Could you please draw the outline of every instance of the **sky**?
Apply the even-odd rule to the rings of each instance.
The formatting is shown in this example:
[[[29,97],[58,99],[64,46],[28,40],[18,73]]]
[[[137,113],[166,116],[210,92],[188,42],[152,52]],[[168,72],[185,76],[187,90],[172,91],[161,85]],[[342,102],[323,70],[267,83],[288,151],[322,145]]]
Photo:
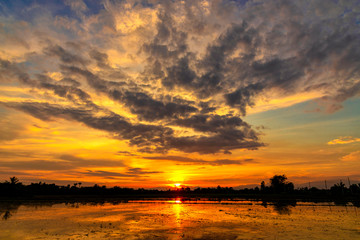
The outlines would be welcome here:
[[[278,174],[284,174],[297,186],[310,183],[322,187],[324,181],[360,182],[360,2],[349,0],[308,1],[272,0],[211,0],[186,1],[148,0],[139,1],[93,0],[16,0],[10,1],[0,0],[0,181],[16,176],[24,183],[43,181],[60,184],[80,182],[84,185],[100,184],[147,188],[172,186],[177,183],[186,186],[251,186]]]

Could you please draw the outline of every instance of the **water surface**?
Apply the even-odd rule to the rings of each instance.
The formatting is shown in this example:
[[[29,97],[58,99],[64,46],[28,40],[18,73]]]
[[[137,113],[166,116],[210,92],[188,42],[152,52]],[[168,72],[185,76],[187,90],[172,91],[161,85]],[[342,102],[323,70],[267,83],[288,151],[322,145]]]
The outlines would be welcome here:
[[[245,201],[182,201],[178,199],[171,200],[160,200],[96,203],[34,203],[30,204],[0,203],[0,239],[143,239],[360,239],[360,226],[359,209],[351,205],[338,206],[328,203],[268,203]]]

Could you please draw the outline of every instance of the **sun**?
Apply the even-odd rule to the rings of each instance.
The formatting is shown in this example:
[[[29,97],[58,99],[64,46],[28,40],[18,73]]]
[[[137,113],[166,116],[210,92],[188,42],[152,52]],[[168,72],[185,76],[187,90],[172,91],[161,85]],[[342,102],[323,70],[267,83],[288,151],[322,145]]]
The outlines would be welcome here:
[[[180,183],[176,183],[173,185],[177,188],[181,188],[181,184]]]

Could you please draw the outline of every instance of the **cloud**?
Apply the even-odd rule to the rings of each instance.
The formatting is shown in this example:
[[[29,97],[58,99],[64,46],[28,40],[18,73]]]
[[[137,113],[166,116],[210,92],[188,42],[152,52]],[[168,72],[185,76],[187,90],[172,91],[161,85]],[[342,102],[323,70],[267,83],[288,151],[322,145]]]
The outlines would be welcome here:
[[[350,162],[359,161],[360,159],[360,151],[354,151],[356,152],[351,152],[351,153],[342,157],[341,160],[345,162]]]
[[[127,173],[131,175],[132,174],[137,175],[141,175],[154,174],[161,173],[163,172],[157,171],[145,171],[144,169],[140,168],[128,168],[128,169]]]
[[[125,103],[132,113],[136,114],[139,118],[141,120],[153,121],[165,118],[174,118],[182,116],[186,116],[191,113],[198,111],[197,108],[187,104],[175,102],[165,102],[158,100],[154,99],[146,93],[139,89],[135,89],[138,91],[123,90],[123,83],[107,81],[100,78],[89,71],[78,68],[73,66],[69,67],[63,66],[63,69],[71,73],[75,74],[79,74],[85,77],[89,85],[95,89],[95,90],[105,94],[112,99],[121,103]]]
[[[130,178],[147,177],[147,175],[154,174],[162,173],[163,172],[155,171],[147,171],[141,168],[128,168],[128,171],[125,173],[113,172],[109,171],[95,170],[87,170],[86,172],[82,172],[82,174],[90,176],[97,176],[110,178],[119,177],[126,178]]]
[[[137,154],[132,153],[128,151],[119,151],[115,154],[125,156],[137,156]]]
[[[197,131],[202,132],[218,132],[225,129],[234,129],[234,131],[236,127],[242,127],[246,129],[250,130],[250,126],[240,118],[235,116],[229,115],[214,115],[216,114],[210,115],[201,114],[197,115],[193,115],[189,118],[178,119],[171,123],[180,126],[190,128],[192,128]]]
[[[3,114],[1,119],[0,120],[0,126],[4,126],[6,125],[8,127],[1,127],[0,130],[0,142],[6,141],[10,141],[16,139],[22,138],[22,132],[24,129],[24,127],[19,123],[13,119],[10,118],[4,114]],[[2,154],[2,149],[0,149],[0,157]]]
[[[258,137],[250,132],[248,137],[247,132],[243,132],[239,130],[224,130],[212,136],[202,136],[198,137],[194,136],[190,137],[170,137],[168,140],[168,145],[172,147],[188,153],[197,152],[203,154],[216,153],[220,151],[223,151],[227,153],[235,149],[242,149],[255,150],[261,147],[266,145],[258,141]]]
[[[7,176],[25,176],[23,175],[27,176],[26,175],[30,176],[33,174],[21,171],[9,171],[7,168],[6,170],[2,171],[4,170],[0,170],[0,175]],[[39,179],[34,180],[36,181]]]
[[[336,139],[334,139],[330,141],[327,143],[328,145],[343,144],[347,144],[351,143],[360,142],[360,138],[358,138],[350,136],[343,136],[345,137],[340,137]]]
[[[51,121],[57,118],[83,123],[88,127],[109,132],[115,138],[128,140],[130,144],[138,146],[142,151],[151,152],[165,152],[171,149],[177,149],[186,152],[215,153],[222,150],[227,151],[241,148],[256,149],[264,144],[257,142],[258,139],[256,133],[252,131],[243,131],[231,129],[222,129],[212,136],[177,137],[171,128],[155,125],[137,124],[133,124],[123,117],[112,112],[102,112],[96,109],[79,107],[78,108],[70,107],[63,107],[59,105],[53,104],[33,102],[0,102],[4,106],[22,111],[44,121]],[[97,116],[100,112],[103,116]]]
[[[239,107],[242,114],[246,115],[246,107],[253,107],[256,99],[272,89],[276,89],[287,95],[305,91],[316,88],[321,91],[331,93],[323,95],[339,105],[348,98],[358,96],[359,56],[360,50],[356,42],[359,36],[354,13],[345,14],[348,6],[340,4],[335,5],[330,8],[306,2],[271,1],[258,4],[249,1],[244,9],[232,6],[233,10],[229,12],[223,11],[230,5],[213,4],[214,8],[209,10],[215,12],[221,18],[218,29],[222,29],[217,37],[206,45],[205,53],[201,55],[191,49],[188,43],[195,34],[182,25],[171,24],[175,15],[159,15],[158,33],[150,43],[145,45],[149,58],[149,69],[153,69],[154,76],[161,78],[164,86],[172,88],[178,86],[191,90],[200,97],[207,97],[214,94],[223,93],[226,101],[230,106]],[[237,23],[224,22],[228,17],[225,13],[229,14],[236,12],[242,17],[237,19]],[[192,12],[191,8],[195,7],[195,3],[179,7],[186,12]],[[281,9],[281,17],[273,19],[273,12]],[[344,88],[335,82],[340,78],[343,84],[349,86]],[[311,11],[303,10],[307,4],[313,5]],[[193,22],[204,22],[192,15]],[[187,42],[182,40],[178,35],[186,36]],[[325,82],[324,70],[331,70],[327,74]],[[204,19],[209,22],[208,27],[212,27],[210,19]],[[333,107],[329,103],[328,112]],[[339,18],[340,13],[347,15]],[[322,16],[317,18],[320,11]],[[339,71],[345,74],[340,76]]]
[[[119,177],[134,177],[127,174],[123,174],[123,173],[107,171],[99,170],[87,170],[86,172],[82,172],[83,175],[91,176],[104,177],[110,178]]]
[[[57,157],[57,158],[65,161],[71,164],[78,166],[92,166],[97,167],[95,166],[114,167],[123,167],[126,165],[120,160],[116,160],[96,159],[86,159],[82,158],[72,155],[64,154],[66,155],[61,155]]]
[[[25,151],[20,149],[16,149],[16,151],[11,150],[7,149],[0,149],[0,157],[5,159],[14,158],[23,158],[21,157],[28,158],[36,158],[39,157],[35,154],[31,152]]]
[[[98,67],[107,69],[108,68],[112,68],[109,65],[108,55],[106,53],[102,53],[95,49],[94,49],[89,52],[90,57],[96,61]]]
[[[0,103],[7,107],[14,108],[27,113],[35,117],[44,121],[51,121],[57,118],[84,123],[88,127],[109,132],[116,138],[129,140],[130,144],[140,146],[154,145],[152,146],[163,145],[164,138],[172,135],[172,129],[153,125],[137,124],[133,125],[124,118],[117,114],[113,113],[102,113],[106,115],[98,117],[94,115],[100,113],[96,110],[79,107],[80,108],[68,107],[63,107],[59,105],[45,103],[31,102],[8,102],[6,103]]]
[[[88,10],[86,3],[85,3],[81,0],[71,0],[73,1],[66,0],[65,3],[66,4],[70,6],[72,10],[76,12],[76,13],[80,15],[84,12]]]
[[[71,164],[67,162],[54,161],[46,160],[33,160],[29,161],[2,161],[1,167],[6,167],[11,169],[22,170],[42,170],[46,171],[65,170],[69,170],[74,168],[75,167]]]
[[[32,88],[25,101],[2,99],[2,105],[19,110],[44,121],[64,119],[81,123],[90,128],[106,131],[110,137],[125,141],[144,152],[165,152],[175,150],[189,153],[196,152],[203,154],[226,153],[241,149],[254,150],[266,145],[260,139],[261,133],[243,119],[249,109],[271,98],[290,97],[317,91],[312,96],[321,96],[315,101],[329,113],[341,110],[343,101],[360,95],[360,56],[357,3],[349,1],[320,4],[316,1],[247,1],[241,2],[224,0],[220,1],[155,1],[134,4],[130,1],[93,3],[86,1],[69,1],[40,5],[35,2],[22,3],[15,7],[8,4],[1,4],[6,14],[1,13],[2,25],[6,31],[0,31],[0,39],[7,43],[1,46],[0,73],[1,84],[16,84]]]
[[[55,46],[50,46],[44,49],[44,53],[49,56],[55,56],[59,58],[63,63],[68,64],[77,64],[86,65],[88,62],[80,56],[75,54],[73,54],[66,50],[62,47],[58,45],[53,45]]]
[[[210,165],[214,166],[231,165],[242,165],[248,163],[254,162],[254,160],[252,159],[233,160],[227,159],[219,159],[211,161],[208,161],[200,159],[195,159],[186,157],[178,156],[173,156],[169,155],[171,156],[161,156],[147,157],[143,157],[144,159],[155,160],[172,161],[186,164],[199,165]]]
[[[23,170],[42,170],[46,171],[65,170],[71,170],[84,167],[82,166],[93,167],[123,167],[125,166],[123,162],[118,160],[114,161],[101,159],[85,159],[81,158],[71,155],[62,155],[50,160],[41,160],[35,159],[37,160],[15,161],[7,161],[1,160],[1,167],[5,167],[10,169]],[[16,154],[12,155],[13,156],[25,157],[27,158],[32,157],[31,155],[24,153],[20,154]],[[11,155],[5,152],[5,157],[11,156]]]
[[[71,78],[64,78],[57,82],[45,75],[41,74],[36,75],[37,79],[32,79],[29,74],[23,71],[18,65],[6,60],[0,59],[0,70],[3,74],[3,76],[11,77],[15,76],[20,83],[24,84],[40,89],[45,89],[53,91],[53,93],[59,96],[67,99],[75,103],[75,104],[84,103],[88,105],[95,106],[92,102],[90,95],[86,92],[79,88],[80,83],[75,80]]]

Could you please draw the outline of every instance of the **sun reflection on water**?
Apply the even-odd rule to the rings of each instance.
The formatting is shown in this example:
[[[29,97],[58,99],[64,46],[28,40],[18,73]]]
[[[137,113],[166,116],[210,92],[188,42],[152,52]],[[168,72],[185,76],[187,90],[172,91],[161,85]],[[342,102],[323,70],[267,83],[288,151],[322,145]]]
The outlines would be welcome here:
[[[182,204],[182,202],[181,198],[178,198],[174,199],[167,201],[169,203],[178,204]]]
[[[182,225],[182,221],[181,219],[183,210],[183,205],[180,198],[175,198],[177,199],[173,200],[173,211],[175,216],[175,220],[176,226],[179,231],[179,233],[183,231],[181,229]]]

